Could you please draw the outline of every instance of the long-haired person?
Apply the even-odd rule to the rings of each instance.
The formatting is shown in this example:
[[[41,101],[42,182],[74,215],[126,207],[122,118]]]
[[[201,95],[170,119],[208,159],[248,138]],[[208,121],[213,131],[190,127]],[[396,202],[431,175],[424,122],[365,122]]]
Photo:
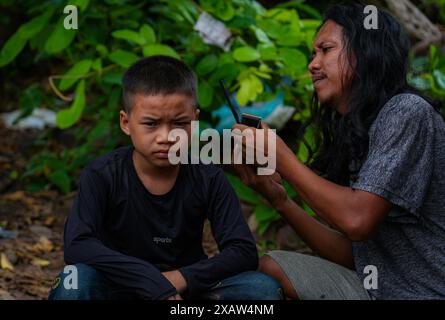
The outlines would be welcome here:
[[[287,297],[295,299],[436,299],[445,298],[445,124],[436,105],[407,85],[407,72],[409,57],[409,42],[399,23],[387,12],[378,10],[378,29],[365,29],[364,5],[349,5],[337,5],[328,10],[313,45],[313,54],[309,67],[314,86],[313,112],[310,124],[320,139],[310,168],[301,163],[279,137],[276,141],[277,153],[277,171],[299,194],[326,224],[321,223],[309,216],[289,198],[280,183],[279,176],[259,176],[248,166],[238,166],[241,178],[265,197],[287,221],[318,257],[283,251],[270,251],[260,262],[260,270],[274,277],[282,284]],[[245,130],[246,126],[236,125],[238,129]]]

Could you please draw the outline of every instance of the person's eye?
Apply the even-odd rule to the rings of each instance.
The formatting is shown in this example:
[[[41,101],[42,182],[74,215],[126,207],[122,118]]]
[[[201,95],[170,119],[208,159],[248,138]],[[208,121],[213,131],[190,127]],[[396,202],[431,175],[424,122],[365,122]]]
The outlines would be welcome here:
[[[181,122],[175,122],[174,125],[178,127],[183,127],[189,124],[189,122],[183,121]]]
[[[332,47],[323,47],[322,50],[323,53],[326,53],[330,51],[331,48],[332,50]]]
[[[148,122],[144,122],[143,124],[148,127],[155,127],[156,123],[157,122],[151,121],[146,121]]]

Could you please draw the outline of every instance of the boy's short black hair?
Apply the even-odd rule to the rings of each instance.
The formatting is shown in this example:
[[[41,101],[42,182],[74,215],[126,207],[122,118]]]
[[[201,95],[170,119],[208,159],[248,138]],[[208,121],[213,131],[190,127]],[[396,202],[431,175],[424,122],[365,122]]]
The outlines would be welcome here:
[[[151,95],[180,93],[188,95],[194,100],[194,106],[197,107],[197,78],[193,71],[183,62],[174,58],[166,56],[151,56],[140,60],[133,64],[125,73],[123,77],[123,98],[124,108],[127,113],[131,111],[133,104],[132,95],[137,94]]]

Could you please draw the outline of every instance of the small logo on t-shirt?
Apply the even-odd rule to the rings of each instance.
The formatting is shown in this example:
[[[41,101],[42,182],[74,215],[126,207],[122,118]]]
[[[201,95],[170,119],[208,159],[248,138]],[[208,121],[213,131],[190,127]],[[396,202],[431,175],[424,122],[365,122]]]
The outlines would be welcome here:
[[[172,241],[172,239],[167,237],[154,237],[153,240],[156,244],[163,243],[171,243]]]

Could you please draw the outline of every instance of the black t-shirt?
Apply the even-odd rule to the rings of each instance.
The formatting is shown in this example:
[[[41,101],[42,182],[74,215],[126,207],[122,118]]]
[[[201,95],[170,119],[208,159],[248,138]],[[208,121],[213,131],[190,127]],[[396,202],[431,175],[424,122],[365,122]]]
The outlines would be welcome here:
[[[145,187],[137,175],[132,158],[133,146],[121,148],[95,160],[85,168],[81,176],[79,190],[70,214],[65,224],[64,247],[65,260],[67,264],[85,263],[100,271],[113,282],[151,299],[162,299],[175,294],[176,290],[160,272],[179,269],[186,280],[188,287],[187,291],[191,295],[207,290],[221,280],[244,271],[257,269],[258,259],[255,242],[243,217],[240,202],[221,169],[211,165],[181,165],[177,179],[172,189],[165,195],[153,195]],[[202,250],[202,238],[203,224],[207,217],[210,222],[212,231],[220,251],[218,255],[209,259]]]

